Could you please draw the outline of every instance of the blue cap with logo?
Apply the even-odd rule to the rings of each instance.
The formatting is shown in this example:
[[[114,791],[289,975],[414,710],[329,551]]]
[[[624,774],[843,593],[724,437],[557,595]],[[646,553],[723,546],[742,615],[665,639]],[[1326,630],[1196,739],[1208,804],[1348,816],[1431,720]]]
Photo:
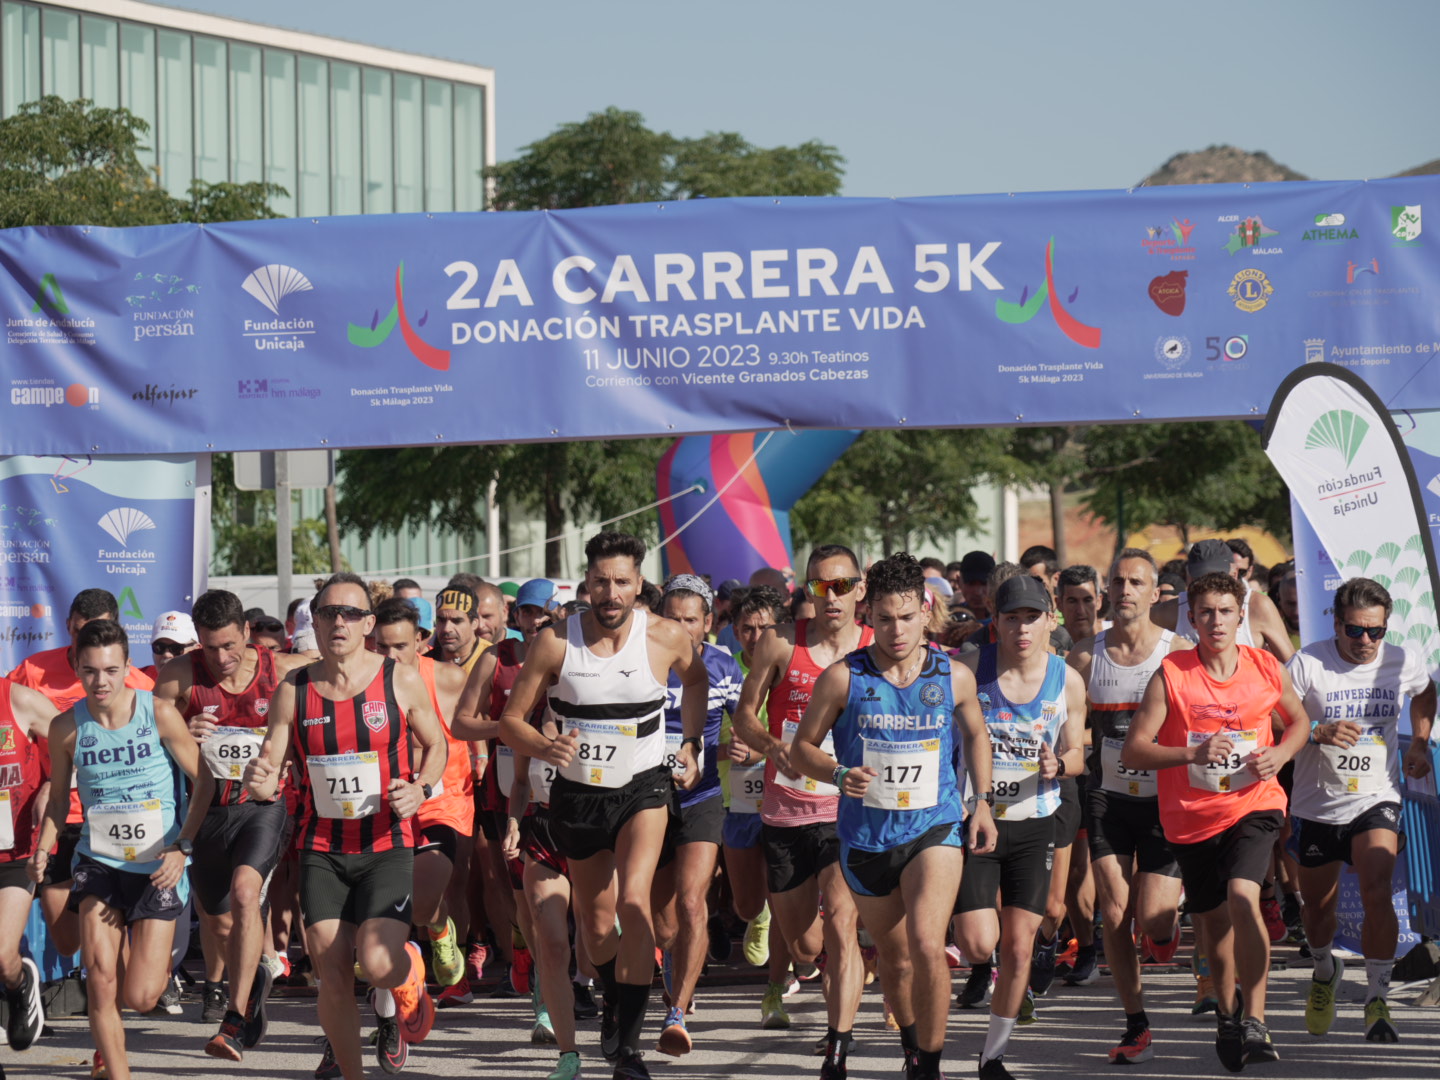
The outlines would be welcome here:
[[[434,606],[428,599],[421,597],[409,597],[409,602],[417,611],[419,616],[418,625],[423,634],[427,636],[433,632],[434,624]]]
[[[515,603],[516,607],[531,606],[547,609],[551,607],[556,593],[556,588],[553,582],[548,579],[531,579],[520,586],[516,594]]]

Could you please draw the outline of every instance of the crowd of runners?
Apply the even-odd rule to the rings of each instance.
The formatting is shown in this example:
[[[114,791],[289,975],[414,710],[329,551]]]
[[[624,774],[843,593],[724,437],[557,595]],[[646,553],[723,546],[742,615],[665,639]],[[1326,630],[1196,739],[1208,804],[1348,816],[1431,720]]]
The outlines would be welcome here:
[[[122,1011],[181,1010],[176,968],[198,916],[208,1055],[237,1063],[266,1037],[266,1000],[276,983],[313,982],[324,1046],[314,1077],[361,1080],[370,1046],[382,1070],[397,1074],[445,1009],[474,1009],[488,962],[502,995],[531,998],[534,1042],[556,1046],[552,1080],[648,1078],[646,1053],[689,1054],[695,986],[726,925],[743,924],[743,959],[769,976],[755,1003],[758,1027],[788,1030],[787,997],[806,979],[824,993],[828,1027],[813,1047],[821,1080],[844,1080],[864,985],[876,979],[906,1080],[938,1079],[951,1008],[990,1010],[983,1044],[965,1048],[983,1080],[1006,1080],[1024,1045],[1014,1037],[1055,983],[1094,984],[1102,951],[1115,989],[1113,1064],[1151,1060],[1175,1018],[1146,1013],[1143,963],[1188,961],[1195,975],[1194,1017],[1215,1019],[1217,1060],[1231,1072],[1279,1059],[1265,1021],[1271,944],[1290,939],[1314,957],[1305,1024],[1317,1038],[1332,1030],[1344,967],[1334,948],[1341,865],[1355,867],[1363,900],[1364,1015],[1341,1022],[1373,1044],[1400,1039],[1386,1002],[1398,935],[1390,888],[1401,837],[1402,776],[1426,776],[1436,690],[1418,657],[1385,638],[1392,598],[1375,580],[1349,579],[1333,595],[1333,636],[1299,646],[1293,573],[1263,571],[1244,541],[1203,540],[1163,567],[1146,550],[1124,549],[1102,573],[1032,547],[1017,565],[975,551],[951,565],[896,553],[866,566],[841,544],[814,548],[798,582],[774,567],[716,585],[692,573],[646,583],[642,540],[606,531],[590,539],[576,600],[563,604],[547,579],[504,587],[461,573],[433,598],[408,579],[382,584],[335,573],[280,621],[217,589],[156,622],[151,669],[135,668],[112,594],[87,588],[69,606],[67,645],[26,658],[0,687],[0,965],[10,1052],[27,1050],[44,1028],[39,970],[22,938],[36,896],[57,952],[79,953],[97,1076],[129,1080]],[[1402,716],[1414,737],[1401,754]]]

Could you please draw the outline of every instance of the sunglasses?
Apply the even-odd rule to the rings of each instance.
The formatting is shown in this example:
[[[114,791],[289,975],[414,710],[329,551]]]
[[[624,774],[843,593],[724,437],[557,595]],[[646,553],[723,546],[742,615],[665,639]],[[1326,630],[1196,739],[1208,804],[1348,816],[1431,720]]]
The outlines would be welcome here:
[[[1344,631],[1346,636],[1352,639],[1359,639],[1366,636],[1373,642],[1380,641],[1386,634],[1388,629],[1384,626],[1366,627],[1350,624],[1344,624]]]
[[[859,577],[844,577],[832,579],[809,579],[806,584],[809,591],[813,596],[823,599],[828,593],[832,592],[837,596],[843,596],[849,594],[863,580]]]
[[[358,621],[374,613],[369,610],[347,605],[325,605],[314,610],[313,614],[317,618],[332,622],[342,619],[348,622]]]
[[[173,656],[185,654],[186,646],[180,644],[167,641],[158,641],[152,643],[151,650],[153,655],[158,656],[166,655]]]

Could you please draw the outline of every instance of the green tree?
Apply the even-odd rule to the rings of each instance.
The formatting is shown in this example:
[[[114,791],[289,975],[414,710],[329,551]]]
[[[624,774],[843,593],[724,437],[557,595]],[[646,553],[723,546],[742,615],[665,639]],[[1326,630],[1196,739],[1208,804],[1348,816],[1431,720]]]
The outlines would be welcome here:
[[[212,569],[221,574],[274,575],[277,571],[276,548],[275,491],[242,491],[234,485],[233,454],[214,454],[212,458]],[[325,520],[308,518],[297,520],[292,531],[293,568],[295,573],[330,573],[332,568]]]
[[[641,439],[345,452],[339,461],[345,488],[338,507],[341,526],[362,536],[426,524],[461,536],[484,530],[486,487],[495,478],[499,501],[544,515],[546,537],[560,536],[573,518],[606,519],[655,500],[655,468],[669,440]],[[569,124],[525,147],[516,159],[486,168],[485,175],[493,184],[492,210],[550,210],[699,197],[833,195],[839,191],[844,163],[836,148],[812,141],[797,147],[757,148],[735,133],[713,133],[689,140],[648,129],[639,113],[612,108]],[[656,539],[654,513],[619,522],[617,526]],[[561,550],[554,544],[546,546],[546,575],[559,575]]]

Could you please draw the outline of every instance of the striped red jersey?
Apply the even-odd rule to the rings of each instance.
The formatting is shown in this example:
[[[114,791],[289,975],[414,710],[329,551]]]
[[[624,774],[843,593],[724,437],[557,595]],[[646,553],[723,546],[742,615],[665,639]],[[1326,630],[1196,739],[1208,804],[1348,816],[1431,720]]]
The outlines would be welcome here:
[[[269,648],[247,647],[257,654],[256,668],[248,686],[236,694],[224,689],[210,670],[199,650],[188,654],[192,669],[192,684],[184,719],[200,716],[219,727],[265,727],[271,701],[279,680],[273,654]],[[243,781],[217,778],[212,805],[231,805],[251,800]]]
[[[43,780],[40,756],[35,745],[16,722],[11,703],[11,680],[0,677],[0,788],[8,802],[8,806],[0,806],[0,813],[10,817],[9,830],[0,822],[0,834],[8,833],[13,842],[6,847],[0,842],[0,865],[28,860],[34,852],[38,834],[34,821],[34,802]]]
[[[304,765],[304,780],[301,788],[297,848],[308,851],[359,854],[414,847],[413,818],[402,820],[392,812],[386,793],[393,778],[411,782],[413,769],[407,718],[396,697],[394,682],[395,660],[385,658],[371,683],[357,696],[340,702],[319,695],[310,680],[312,666],[300,670],[296,678],[296,714],[294,719],[293,742],[298,763]],[[309,761],[311,757],[374,754],[378,775],[379,802],[375,812],[357,817],[325,817],[317,807],[316,777]]]

